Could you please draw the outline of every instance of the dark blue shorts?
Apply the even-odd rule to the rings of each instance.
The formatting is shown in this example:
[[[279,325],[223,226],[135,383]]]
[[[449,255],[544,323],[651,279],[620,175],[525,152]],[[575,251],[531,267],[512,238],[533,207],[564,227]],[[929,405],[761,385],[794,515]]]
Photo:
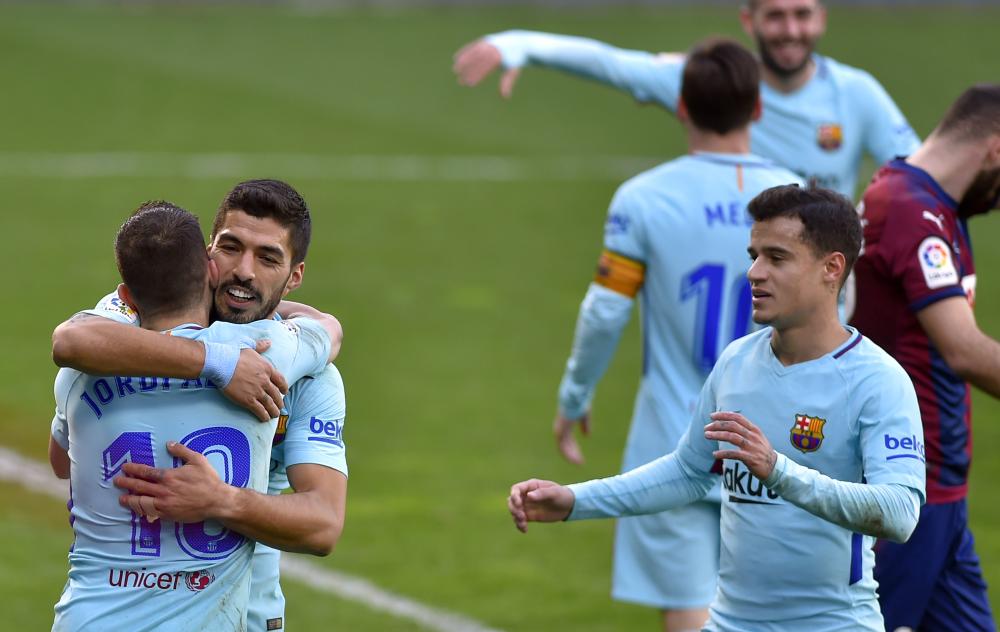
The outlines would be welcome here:
[[[987,590],[968,524],[966,500],[953,503],[923,505],[916,530],[904,545],[880,540],[875,548],[876,556],[875,577],[879,584],[879,597],[887,632],[892,632],[900,627],[908,627],[918,632],[995,632],[996,628],[987,596]]]

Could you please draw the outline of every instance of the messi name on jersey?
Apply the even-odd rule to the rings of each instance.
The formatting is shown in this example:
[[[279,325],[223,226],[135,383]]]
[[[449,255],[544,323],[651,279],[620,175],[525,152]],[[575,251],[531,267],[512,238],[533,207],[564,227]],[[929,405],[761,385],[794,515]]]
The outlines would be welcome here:
[[[809,416],[804,414],[796,414],[794,423],[790,431],[790,439],[793,446],[797,449],[804,453],[814,452],[820,448],[824,439],[823,430],[826,420],[821,418]]]

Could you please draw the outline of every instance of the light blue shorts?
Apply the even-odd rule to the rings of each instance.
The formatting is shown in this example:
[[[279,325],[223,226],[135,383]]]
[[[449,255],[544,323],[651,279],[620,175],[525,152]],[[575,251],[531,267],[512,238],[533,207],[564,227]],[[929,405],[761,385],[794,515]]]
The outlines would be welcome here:
[[[660,609],[686,609],[707,608],[715,597],[719,562],[720,530],[720,503],[702,500],[683,507],[656,514],[619,519],[616,526],[613,569],[612,597],[617,600],[640,604]]]
[[[285,630],[284,619],[285,600],[279,582],[279,573],[280,551],[257,542],[253,558],[248,615],[248,632],[266,632],[270,630]]]

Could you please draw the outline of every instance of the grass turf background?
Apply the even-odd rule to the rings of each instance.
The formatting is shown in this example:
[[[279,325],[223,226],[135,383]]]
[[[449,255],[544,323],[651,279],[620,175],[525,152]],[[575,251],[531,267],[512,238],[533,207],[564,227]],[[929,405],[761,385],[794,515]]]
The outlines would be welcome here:
[[[635,318],[597,397],[586,466],[577,469],[558,460],[549,434],[556,387],[569,347],[575,315],[598,251],[605,208],[620,176],[565,179],[439,181],[306,176],[267,155],[500,156],[540,163],[563,156],[674,156],[683,151],[682,131],[669,115],[605,88],[535,68],[524,72],[511,103],[496,98],[495,79],[476,91],[457,87],[449,69],[454,49],[479,34],[514,27],[587,35],[631,48],[680,51],[709,33],[740,36],[734,8],[538,10],[528,8],[300,11],[285,8],[89,7],[0,6],[0,73],[4,78],[0,142],[0,229],[13,270],[4,301],[7,325],[1,334],[0,442],[42,460],[52,406],[49,333],[58,322],[115,287],[112,238],[123,218],[142,200],[165,197],[197,212],[206,228],[223,193],[242,177],[283,177],[302,191],[314,211],[315,230],[304,286],[294,297],[339,315],[348,334],[339,365],[348,388],[351,479],[347,527],[335,555],[319,561],[414,598],[510,629],[654,629],[654,612],[609,601],[611,522],[533,528],[527,537],[514,532],[503,506],[509,483],[532,475],[570,481],[614,473],[618,466],[640,366]],[[835,9],[821,51],[879,77],[923,137],[963,87],[1000,76],[994,43],[1000,15],[996,9]],[[0,584],[8,624],[23,630],[45,628],[65,577],[65,552],[71,538],[62,504],[0,483]],[[970,504],[978,548],[991,584],[1000,580],[1000,511],[996,508],[1000,405],[977,392],[975,457]],[[410,629],[414,626],[288,582],[288,622],[298,629]],[[22,168],[31,156],[93,152],[155,153],[166,166],[163,176],[54,177]],[[984,331],[1000,338],[999,219],[989,216],[972,221],[979,280],[977,314]],[[185,155],[243,152],[257,156],[254,170],[236,177],[182,167]]]

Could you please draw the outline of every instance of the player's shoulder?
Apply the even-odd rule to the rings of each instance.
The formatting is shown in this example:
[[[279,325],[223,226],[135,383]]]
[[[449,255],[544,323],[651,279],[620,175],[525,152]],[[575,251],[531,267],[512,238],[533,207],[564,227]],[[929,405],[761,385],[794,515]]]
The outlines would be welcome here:
[[[892,384],[910,384],[911,380],[898,361],[873,341],[851,327],[852,336],[846,344],[834,354],[838,367],[848,380],[856,385],[866,384],[875,389],[886,389]]]
[[[687,157],[680,157],[645,170],[631,177],[619,186],[617,194],[624,196],[643,196],[653,194],[669,194],[669,189],[665,190],[663,187],[672,183],[680,183],[692,170]]]
[[[341,373],[333,363],[328,363],[324,369],[317,374],[304,377],[291,386],[291,390],[295,391],[301,395],[324,395],[344,391],[344,385]]]
[[[761,349],[769,346],[772,333],[772,327],[765,327],[756,331],[741,337],[733,341],[727,345],[720,355],[716,363],[716,367],[724,367],[737,360],[749,358],[758,353]]]
[[[877,89],[882,90],[880,82],[868,71],[836,60],[826,56],[816,55],[817,73],[822,77],[826,77],[845,88],[849,88],[848,96],[855,97],[860,96],[853,91],[860,90],[868,91]]]

